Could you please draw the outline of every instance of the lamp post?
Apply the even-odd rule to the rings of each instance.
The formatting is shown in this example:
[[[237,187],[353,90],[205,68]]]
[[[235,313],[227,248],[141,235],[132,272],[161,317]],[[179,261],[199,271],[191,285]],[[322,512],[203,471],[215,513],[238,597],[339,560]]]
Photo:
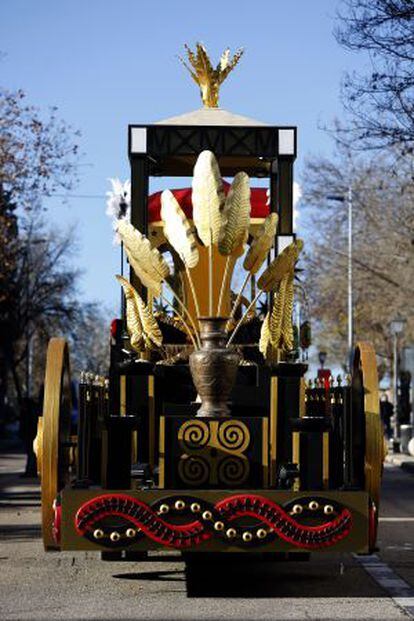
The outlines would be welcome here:
[[[399,447],[400,427],[398,417],[398,337],[404,330],[406,320],[400,317],[398,317],[390,322],[390,331],[393,338],[393,387],[392,391],[393,395],[393,405],[394,409],[393,420],[394,423],[393,428],[393,440],[394,452],[399,452]]]
[[[353,193],[352,188],[350,185],[345,195],[330,195],[326,197],[327,199],[347,203],[348,215],[348,263],[347,268],[348,286],[347,295],[348,341],[348,370],[350,371],[352,363],[353,347],[353,290],[352,286],[353,280],[352,253],[353,255]]]

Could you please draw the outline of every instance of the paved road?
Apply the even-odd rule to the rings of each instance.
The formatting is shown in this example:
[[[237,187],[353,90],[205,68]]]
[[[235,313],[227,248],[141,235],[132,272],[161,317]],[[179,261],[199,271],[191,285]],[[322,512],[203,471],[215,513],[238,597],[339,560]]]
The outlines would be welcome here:
[[[39,494],[37,482],[17,478],[23,466],[21,455],[8,455],[0,460],[0,618],[5,620],[20,619],[244,619],[313,620],[340,619],[392,621],[414,617],[414,476],[388,464],[385,470],[382,518],[379,535],[381,550],[376,556],[357,559],[351,556],[315,558],[309,562],[245,564],[241,562],[204,568],[201,577],[195,569],[187,571],[178,555],[158,556],[145,563],[104,563],[93,553],[44,553],[41,546],[39,519]]]

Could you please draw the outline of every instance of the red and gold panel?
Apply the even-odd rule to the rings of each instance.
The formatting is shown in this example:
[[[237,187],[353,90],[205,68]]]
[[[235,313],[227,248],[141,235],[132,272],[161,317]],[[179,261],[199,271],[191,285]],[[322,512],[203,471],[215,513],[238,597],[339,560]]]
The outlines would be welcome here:
[[[55,531],[61,538],[62,549],[128,549],[139,550],[160,549],[234,551],[246,551],[255,549],[266,552],[297,550],[323,551],[330,549],[341,551],[366,551],[368,544],[368,498],[364,492],[347,492],[318,494],[285,492],[217,492],[139,491],[104,491],[98,494],[89,490],[65,490],[62,497],[61,532]]]

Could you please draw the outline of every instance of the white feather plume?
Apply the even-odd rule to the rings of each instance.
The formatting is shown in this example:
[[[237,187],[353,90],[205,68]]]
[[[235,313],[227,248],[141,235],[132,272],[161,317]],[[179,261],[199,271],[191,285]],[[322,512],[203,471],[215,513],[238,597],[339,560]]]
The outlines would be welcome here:
[[[107,199],[106,202],[106,213],[112,220],[112,225],[115,230],[116,228],[117,219],[124,218],[129,221],[130,219],[131,195],[131,184],[129,180],[123,182],[116,178],[109,178],[112,187],[111,191],[106,192]],[[114,237],[114,243],[119,244],[121,240],[117,232]],[[122,212],[122,203],[124,206],[124,212]]]

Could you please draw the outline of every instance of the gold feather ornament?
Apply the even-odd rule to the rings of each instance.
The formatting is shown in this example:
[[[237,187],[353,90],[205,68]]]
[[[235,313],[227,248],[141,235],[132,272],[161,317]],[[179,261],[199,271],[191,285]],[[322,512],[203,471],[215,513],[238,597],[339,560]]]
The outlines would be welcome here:
[[[175,197],[170,190],[165,190],[161,196],[161,216],[164,223],[164,233],[167,239],[177,252],[184,264],[192,293],[196,310],[197,316],[200,316],[198,300],[190,270],[196,266],[199,260],[199,253],[196,238],[193,229]]]
[[[284,249],[270,264],[264,271],[260,277],[257,284],[262,291],[269,292],[275,288],[287,273],[293,270],[303,245],[302,240],[297,239]]]
[[[270,326],[270,314],[269,310],[262,324],[260,335],[259,349],[264,357],[268,363],[277,363],[279,360],[279,352],[278,348],[273,345],[271,341]]]
[[[152,349],[161,347],[162,341],[162,334],[157,322],[152,312],[129,281],[120,275],[116,275],[117,280],[122,286],[125,294],[126,302],[126,308],[127,330],[130,337],[131,346],[137,351],[142,351],[145,349]]]
[[[222,211],[225,200],[225,196],[222,181],[221,175],[217,161],[214,155],[211,151],[205,150],[198,157],[194,168],[192,186],[193,221],[196,227],[199,238],[205,246],[210,246],[218,243],[219,235],[222,223]]]
[[[267,216],[262,224],[259,228],[246,256],[242,267],[253,275],[259,270],[267,256],[274,243],[278,220],[277,214],[272,213]]]
[[[281,331],[281,348],[287,351],[291,351],[294,346],[294,340],[292,319],[294,298],[294,274],[292,273],[288,276],[285,291],[285,298]]]
[[[194,81],[199,85],[202,99],[205,107],[211,108],[218,107],[219,91],[220,86],[237,64],[243,54],[243,50],[239,49],[230,59],[230,50],[226,49],[223,53],[218,64],[214,70],[205,47],[201,44],[197,42],[195,53],[190,49],[188,45],[184,46],[186,51],[189,64],[183,58],[179,57],[181,62],[189,72]]]
[[[151,309],[144,302],[137,292],[135,292],[136,299],[141,321],[145,343],[147,349],[152,349],[161,347],[163,338],[161,331]]]
[[[158,297],[161,293],[161,284],[170,274],[170,270],[168,265],[160,253],[156,248],[152,248],[148,239],[143,235],[131,224],[124,219],[117,221],[116,229],[120,236],[123,242],[128,259],[135,273],[145,287],[149,289]]]
[[[256,235],[251,244],[243,263],[243,267],[247,273],[233,307],[230,317],[231,320],[234,316],[240,302],[241,296],[250,278],[259,270],[267,256],[274,243],[278,219],[277,214],[271,212],[265,219],[259,228]]]
[[[201,152],[196,162],[193,173],[192,191],[193,219],[199,237],[203,244],[208,247],[209,261],[209,268],[208,272],[209,284],[209,315],[213,315],[213,257],[212,246],[217,244],[222,223],[222,212],[225,199],[221,175],[217,161],[214,155],[211,151],[206,150]]]
[[[273,296],[273,305],[270,317],[269,328],[270,326],[270,338],[271,344],[275,347],[279,349],[282,332],[282,327],[285,307],[286,287],[287,289],[288,276],[285,276],[280,283],[277,294]]]
[[[262,324],[260,334],[259,346],[259,350],[266,359],[267,356],[268,348],[271,343],[270,336],[270,312],[268,311]]]
[[[222,214],[222,224],[219,232],[218,247],[220,253],[225,256],[232,255],[236,257],[241,256],[243,253],[249,230],[251,205],[250,200],[250,187],[248,174],[241,172],[235,175],[230,189],[226,198]]]
[[[241,172],[235,175],[226,199],[222,213],[222,222],[219,234],[218,247],[220,254],[227,256],[224,274],[220,290],[219,300],[217,310],[217,315],[221,314],[222,306],[226,287],[230,287],[231,274],[238,257],[243,254],[249,231],[251,206],[250,199],[250,186],[248,174]]]
[[[278,362],[278,350],[292,351],[294,344],[292,318],[294,285],[293,287],[294,275],[293,271],[284,276],[279,284],[277,293],[273,294],[273,301],[272,310],[267,313],[262,325],[260,334],[259,349],[268,362]]]
[[[189,268],[193,268],[197,265],[199,258],[199,254],[196,239],[193,229],[175,197],[170,190],[164,190],[161,195],[161,215],[164,225],[164,233],[166,238],[176,251],[185,265]]]
[[[126,313],[127,331],[130,337],[131,346],[136,352],[141,352],[145,349],[145,345],[142,325],[137,304],[136,305],[135,291],[129,281],[120,275],[116,275],[117,280],[122,286],[124,291],[126,303]]]

